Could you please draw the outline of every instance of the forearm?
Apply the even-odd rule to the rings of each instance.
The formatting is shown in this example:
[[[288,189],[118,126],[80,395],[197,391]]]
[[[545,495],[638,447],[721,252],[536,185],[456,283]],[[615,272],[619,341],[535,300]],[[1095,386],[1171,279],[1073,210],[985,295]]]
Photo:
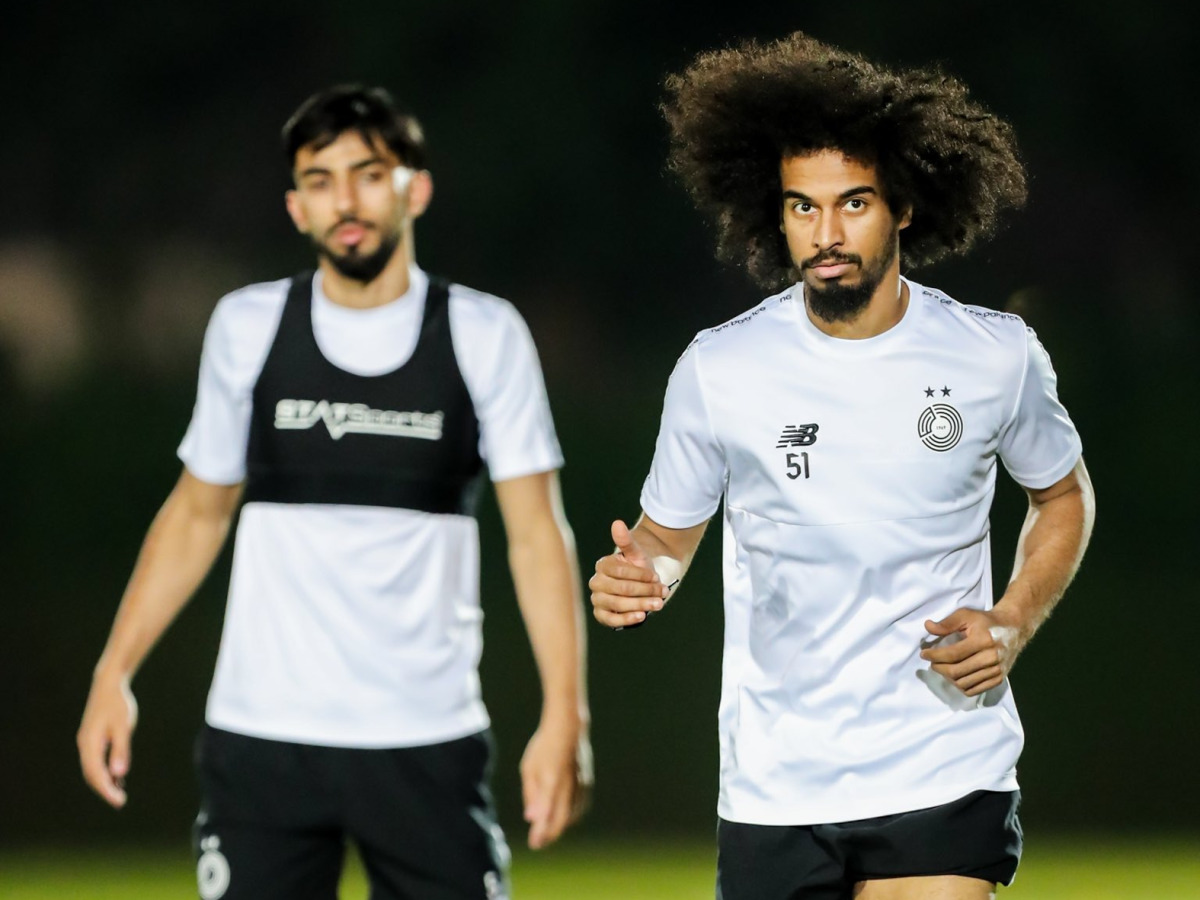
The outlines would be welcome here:
[[[1095,516],[1094,493],[1081,460],[1062,490],[1040,501],[1032,493],[1030,506],[1018,543],[1012,578],[1003,596],[996,604],[995,613],[1018,632],[1020,644],[1024,644],[1047,618],[1063,595],[1078,569],[1089,540]]]
[[[117,613],[107,642],[96,668],[96,676],[131,679],[143,660],[207,575],[227,536],[238,489],[204,486],[200,491],[225,495],[217,505],[197,501],[195,482],[185,473],[160,510],[148,531]]]
[[[551,520],[530,528],[518,538],[509,540],[509,560],[518,602],[535,658],[543,693],[543,719],[551,717],[575,721],[586,727],[588,712],[584,675],[586,656],[585,634],[580,589],[580,579],[575,553],[573,536],[566,522]]]
[[[556,471],[496,482],[497,497],[507,531],[510,565],[518,601],[535,658],[543,694],[541,719],[523,754],[520,766],[525,820],[530,823],[529,846],[535,850],[556,839],[571,820],[581,813],[591,779],[589,724],[584,672],[585,644],[579,580],[573,538],[562,507]]]

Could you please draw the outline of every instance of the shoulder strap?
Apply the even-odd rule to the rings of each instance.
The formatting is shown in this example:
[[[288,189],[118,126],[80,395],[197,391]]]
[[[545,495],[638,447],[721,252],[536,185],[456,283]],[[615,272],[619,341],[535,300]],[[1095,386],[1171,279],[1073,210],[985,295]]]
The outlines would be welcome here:
[[[287,303],[292,304],[306,301],[311,303],[312,291],[312,283],[316,270],[305,270],[292,276],[287,297]]]
[[[426,295],[420,339],[421,343],[442,325],[443,321],[448,323],[449,280],[436,276],[430,276]]]
[[[284,307],[277,330],[277,339],[281,335],[312,333],[311,319],[312,283],[315,272],[312,269],[295,274],[289,286]]]

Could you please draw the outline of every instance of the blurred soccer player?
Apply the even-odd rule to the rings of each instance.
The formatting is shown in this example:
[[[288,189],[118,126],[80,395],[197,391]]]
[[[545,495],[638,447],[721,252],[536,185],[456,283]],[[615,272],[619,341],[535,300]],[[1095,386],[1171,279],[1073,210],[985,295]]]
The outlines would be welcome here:
[[[129,685],[138,666],[208,572],[242,501],[224,631],[197,754],[203,804],[195,829],[200,895],[213,898],[334,898],[347,838],[360,850],[375,898],[498,898],[507,896],[507,847],[495,820],[488,786],[490,741],[477,673],[482,640],[475,502],[484,465],[493,483],[508,537],[510,567],[542,682],[542,715],[520,764],[530,846],[547,846],[579,812],[590,778],[581,611],[572,537],[561,508],[557,472],[562,462],[533,342],[519,314],[505,301],[425,274],[412,260],[412,226],[433,196],[421,128],[383,90],[350,86],[325,90],[306,101],[283,128],[284,150],[295,182],[286,207],[297,229],[312,240],[317,271],[241,289],[220,300],[206,334],[194,415],[179,450],[184,472],[150,529],[95,674],[77,739],[87,782],[115,808],[125,805],[135,707]]]
[[[1013,878],[1021,848],[1015,766],[1024,739],[1007,677],[1018,654],[1060,598],[1078,566],[1091,529],[1093,498],[1076,431],[1056,396],[1056,377],[1038,340],[1018,317],[962,304],[901,274],[901,270],[965,251],[992,230],[999,212],[1024,202],[1025,180],[1008,126],[970,100],[962,84],[933,70],[891,71],[797,33],[783,40],[705,54],[667,82],[673,168],[719,227],[719,253],[777,292],[743,315],[700,333],[680,358],[668,386],[657,444],[635,528],[613,523],[617,551],[599,561],[590,583],[596,619],[612,627],[635,626],[661,607],[686,569],[723,496],[725,641],[721,703],[718,896],[724,900],[982,898]],[[988,532],[998,459],[1028,494],[1030,504],[1009,588],[993,605]]]

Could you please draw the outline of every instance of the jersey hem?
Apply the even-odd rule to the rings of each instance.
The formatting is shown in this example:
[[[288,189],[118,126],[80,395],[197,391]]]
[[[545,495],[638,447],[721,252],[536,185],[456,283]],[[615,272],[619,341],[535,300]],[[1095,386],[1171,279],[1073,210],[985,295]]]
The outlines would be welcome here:
[[[549,472],[561,470],[565,463],[564,459],[561,455],[555,458],[550,458],[544,462],[526,464],[521,466],[514,467],[510,470],[502,469],[497,472],[488,466],[489,480],[494,483]]]
[[[984,782],[971,782],[945,787],[935,792],[926,790],[910,791],[853,801],[807,804],[783,808],[779,804],[763,803],[756,804],[742,803],[736,810],[723,793],[718,804],[718,814],[723,820],[744,824],[779,826],[805,826],[848,822],[930,808],[947,804],[978,790],[1009,792],[1019,789],[1014,769],[999,778]]]
[[[653,502],[647,502],[647,496],[644,492],[640,499],[642,510],[656,523],[668,528],[678,529],[689,528],[707,521],[712,518],[719,506],[719,501],[709,512],[699,512],[692,514],[669,511]]]
[[[355,735],[343,730],[328,730],[295,724],[277,723],[273,725],[207,711],[205,717],[206,724],[214,728],[256,738],[317,746],[362,749],[389,749],[442,743],[475,734],[490,727],[490,719],[486,712],[454,725],[418,732]]]
[[[1008,470],[1013,479],[1022,486],[1034,490],[1040,490],[1051,486],[1071,472],[1082,455],[1082,444],[1077,434],[1071,448],[1055,465],[1034,476],[1027,476]]]
[[[183,464],[185,469],[195,478],[206,483],[222,486],[232,486],[242,483],[247,475],[243,469],[240,473],[224,473],[218,474],[214,472],[203,471],[181,453],[177,452],[177,456]]]

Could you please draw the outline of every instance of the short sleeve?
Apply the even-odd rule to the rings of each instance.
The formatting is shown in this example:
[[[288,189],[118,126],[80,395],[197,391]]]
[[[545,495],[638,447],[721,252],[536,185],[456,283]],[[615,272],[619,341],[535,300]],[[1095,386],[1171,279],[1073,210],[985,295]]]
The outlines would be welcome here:
[[[518,311],[508,301],[456,287],[451,306],[451,323],[456,356],[473,402],[480,427],[480,453],[486,462],[491,480],[500,481],[561,468],[563,460],[553,423],[541,367],[532,337]]]
[[[999,454],[1007,470],[1018,483],[1027,488],[1038,489],[1048,487],[1067,475],[1075,465],[1082,452],[1080,437],[1066,410],[1057,397],[1057,379],[1048,355],[1030,327],[1026,336],[1026,363],[1013,414],[1000,435]]]
[[[668,384],[654,456],[641,496],[641,507],[654,522],[669,528],[687,528],[708,520],[717,511],[726,481],[726,465],[724,453],[713,431],[705,399],[700,369],[700,346],[694,343],[679,360]]]
[[[192,417],[177,454],[191,475],[212,484],[237,484],[244,480],[246,472],[246,456],[252,408],[252,391],[270,346],[282,309],[284,288],[272,286],[274,290],[229,295],[218,304],[206,331],[200,362],[196,399]]]

